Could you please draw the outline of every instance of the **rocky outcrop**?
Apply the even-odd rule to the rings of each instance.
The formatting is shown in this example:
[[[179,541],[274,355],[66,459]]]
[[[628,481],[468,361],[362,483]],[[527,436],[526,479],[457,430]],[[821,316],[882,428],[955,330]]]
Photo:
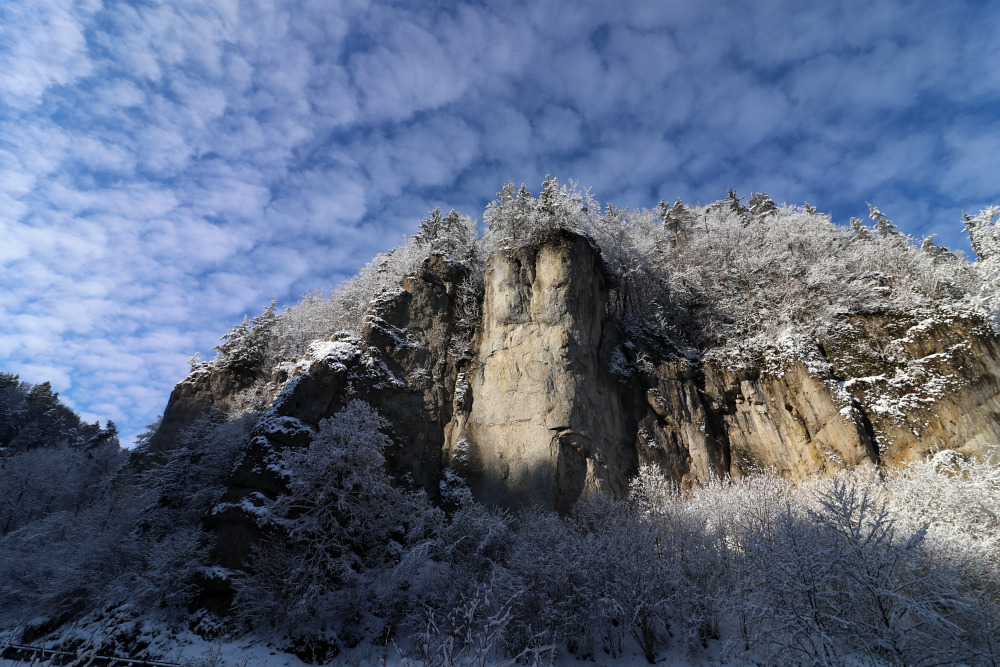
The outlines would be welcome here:
[[[446,463],[472,481],[475,494],[485,502],[510,504],[537,503],[565,510],[579,498],[600,489],[622,495],[635,468],[633,396],[610,372],[610,359],[618,340],[617,324],[607,315],[608,289],[600,255],[584,237],[561,233],[545,244],[494,253],[486,266],[482,325],[476,355],[463,374],[444,454]]]
[[[275,378],[284,387],[257,424],[230,477],[227,491],[206,521],[206,526],[220,537],[215,546],[213,560],[224,567],[237,568],[243,565],[250,550],[266,532],[257,510],[284,490],[284,482],[277,465],[281,451],[288,447],[308,447],[321,420],[341,410],[354,393],[354,387],[361,388],[369,396],[378,392],[390,393],[400,388],[401,382],[380,362],[361,350],[356,337],[342,337],[334,342],[319,341],[311,345],[305,357],[295,364],[284,364],[275,371]]]
[[[456,344],[458,288],[466,276],[466,268],[441,254],[434,254],[425,261],[416,275],[405,277],[399,290],[381,298],[373,304],[361,333],[360,348],[383,362],[399,383],[392,391],[366,392],[366,400],[393,424],[394,438],[399,446],[386,454],[390,465],[396,472],[407,473],[434,496],[440,477],[444,433],[452,415],[453,396],[465,350]]]
[[[738,476],[758,467],[772,469],[787,477],[797,479],[826,474],[840,467],[876,463],[877,453],[856,406],[834,389],[836,382],[813,375],[802,363],[796,363],[780,374],[762,374],[758,371],[730,371],[708,363],[700,367],[676,361],[659,366],[650,379],[646,397],[651,410],[639,424],[637,444],[641,461],[655,464],[685,488],[729,474]]]
[[[301,361],[278,365],[268,386],[275,387],[271,404],[261,419],[232,474],[227,492],[206,523],[219,537],[213,559],[223,567],[240,568],[251,548],[264,533],[256,510],[283,490],[283,481],[274,465],[284,448],[308,446],[322,420],[337,413],[352,399],[362,399],[374,407],[389,421],[396,446],[385,452],[388,464],[399,477],[405,475],[434,494],[439,480],[445,425],[450,418],[456,359],[451,348],[456,290],[465,273],[461,266],[438,254],[426,260],[415,275],[406,278],[398,291],[382,295],[371,307],[360,337],[339,333],[333,341],[315,341]]]
[[[885,314],[851,318],[837,335],[822,342],[831,364],[831,372],[863,411],[878,447],[880,460],[889,465],[921,459],[931,453],[951,448],[967,455],[982,452],[985,445],[1000,443],[1000,340],[988,326],[967,314],[926,312],[906,315]]]
[[[684,489],[727,474],[740,475],[755,467],[773,468],[792,480],[827,474],[842,467],[912,460],[945,448],[972,455],[987,443],[1000,442],[1000,340],[973,317],[939,313],[855,315],[842,321],[829,335],[778,355],[779,361],[752,369],[728,367],[724,360],[685,359],[664,342],[651,343],[625,331],[609,312],[611,291],[600,253],[584,236],[558,231],[537,245],[497,250],[486,263],[481,320],[473,340],[458,342],[458,292],[468,270],[442,255],[433,255],[395,291],[373,302],[360,336],[316,343],[304,359],[279,366],[272,377],[271,405],[234,472],[225,505],[213,520],[244,544],[252,543],[254,495],[274,496],[282,487],[267,465],[282,448],[306,446],[321,420],[334,414],[351,398],[364,398],[391,422],[396,447],[386,453],[390,467],[436,495],[444,467],[466,476],[481,501],[510,505],[537,503],[564,511],[581,498],[601,489],[621,496],[640,463],[657,465]],[[222,374],[208,366],[178,385],[151,448],[159,452],[195,417],[231,399],[236,387]],[[242,546],[222,560],[238,564]]]
[[[982,452],[986,444],[1000,443],[1000,341],[993,332],[970,317],[937,312],[907,314],[850,316],[829,335],[811,343],[813,349],[799,349],[768,369],[727,369],[718,362],[691,363],[683,360],[671,361],[642,373],[650,412],[639,421],[637,446],[640,462],[656,464],[685,488],[724,474],[741,475],[756,467],[773,469],[794,481],[830,473],[839,468],[873,464],[892,465],[923,458],[946,448],[969,455]]]
[[[226,411],[231,401],[240,389],[239,382],[230,375],[208,364],[199,364],[186,378],[176,385],[172,391],[166,408],[155,433],[143,447],[140,453],[145,465],[160,460],[163,454],[177,446],[179,435],[200,417],[216,409]]]

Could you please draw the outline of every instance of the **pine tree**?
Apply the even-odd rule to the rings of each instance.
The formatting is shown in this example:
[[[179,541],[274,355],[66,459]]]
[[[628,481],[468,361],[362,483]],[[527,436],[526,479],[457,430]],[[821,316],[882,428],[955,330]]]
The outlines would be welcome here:
[[[749,209],[742,203],[743,197],[739,197],[735,190],[729,188],[727,195],[730,210],[734,213],[747,224],[749,223]]]
[[[542,190],[539,196],[539,208],[543,215],[553,217],[557,215],[559,207],[559,197],[558,182],[556,178],[551,177],[548,173],[542,185]]]
[[[879,237],[886,238],[893,236],[898,236],[902,235],[897,230],[895,224],[890,220],[877,208],[870,203],[866,202],[869,208],[869,216],[874,223],[874,228]]]
[[[245,314],[243,322],[236,325],[220,339],[224,342],[214,348],[219,354],[217,365],[221,368],[230,372],[243,381],[251,381],[257,378],[266,370],[264,366],[274,340],[274,335],[278,319],[275,300],[271,302],[260,315],[251,320]]]
[[[488,205],[485,214],[489,236],[495,244],[518,244],[527,240],[535,222],[537,203],[523,184],[517,190],[512,182],[508,182],[497,194],[498,199]]]
[[[765,191],[761,193],[752,193],[750,199],[748,207],[750,215],[757,217],[764,217],[777,211],[777,206]]]
[[[932,240],[938,235],[931,234],[923,238],[920,249],[933,257],[936,262],[948,258],[953,258],[956,256],[947,248],[936,243]]]
[[[657,207],[657,211],[663,226],[665,232],[674,236],[674,249],[679,248],[680,242],[680,234],[682,229],[689,221],[691,216],[681,202],[679,196],[673,205],[668,206],[662,198]]]
[[[998,226],[1000,222],[1000,206],[991,206],[982,210],[975,216],[970,216],[963,210],[964,224],[964,231],[968,234],[972,248],[977,256],[977,260],[986,260],[1000,255],[1000,230]]]
[[[850,227],[853,241],[860,241],[862,242],[874,240],[874,237],[870,230],[863,222],[863,221],[853,216],[850,220]]]

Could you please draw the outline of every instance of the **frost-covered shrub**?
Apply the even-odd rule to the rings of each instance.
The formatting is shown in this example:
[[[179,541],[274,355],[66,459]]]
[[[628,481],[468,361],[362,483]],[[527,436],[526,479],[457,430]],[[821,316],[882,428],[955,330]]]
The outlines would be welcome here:
[[[899,522],[912,530],[923,527],[926,531],[927,548],[933,552],[937,561],[951,562],[978,574],[978,578],[992,578],[1000,583],[1000,448],[993,446],[982,457],[970,459],[954,451],[943,451],[924,461],[909,463],[891,471],[887,481],[888,501]]]
[[[958,663],[976,658],[975,623],[968,622],[991,612],[974,598],[975,592],[949,564],[931,559],[924,549],[925,530],[912,531],[900,527],[890,508],[865,490],[835,479],[817,493],[821,509],[808,511],[808,518],[819,533],[814,543],[826,545],[827,553],[819,562],[824,563],[831,577],[824,589],[835,591],[835,598],[824,606],[823,611],[830,616],[831,626],[823,631],[836,639],[840,657],[855,652],[862,657],[900,665]]]
[[[92,460],[83,448],[65,445],[52,447],[41,447],[0,457],[0,536],[54,513],[74,508],[89,501],[103,486],[102,481],[92,468]]]
[[[514,534],[509,564],[514,575],[519,579],[530,583],[530,587],[518,600],[517,625],[511,633],[526,645],[535,639],[539,643],[563,642],[572,652],[584,654],[592,652],[589,609],[592,602],[583,590],[590,574],[579,567],[578,536],[568,523],[555,514],[537,509],[524,512],[519,518],[517,530]]]
[[[743,479],[714,481],[681,500],[675,489],[647,467],[632,485],[632,500],[638,512],[662,522],[659,557],[669,557],[671,535],[686,535],[682,541],[696,548],[682,549],[679,563],[671,564],[672,582],[683,581],[709,605],[704,611],[694,607],[695,617],[716,619],[716,628],[730,657],[774,664],[886,664],[993,663],[1000,638],[1000,611],[996,594],[1000,577],[964,567],[949,553],[934,546],[922,521],[934,500],[922,501],[916,512],[911,504],[887,502],[894,497],[962,494],[961,485],[952,491],[930,487],[946,483],[946,472],[929,484],[907,472],[885,484],[873,473],[846,475],[795,487],[766,471]],[[973,506],[991,503],[993,494],[987,485],[969,493]],[[671,623],[692,613],[682,605],[672,610]],[[978,472],[979,481],[997,473],[993,473]],[[690,571],[691,562],[708,566]]]
[[[465,665],[485,667],[503,658],[505,636],[514,616],[514,606],[518,597],[525,592],[523,588],[510,592],[507,586],[496,586],[496,576],[487,582],[479,584],[446,607],[425,606],[422,621],[412,635],[417,654],[423,665],[446,667]],[[531,650],[520,651],[517,657],[527,657]]]
[[[128,566],[133,554],[129,537],[137,511],[117,499],[100,499],[79,511],[64,510],[30,523],[0,539],[0,597],[5,601],[0,607],[0,621],[9,626],[30,621],[64,622],[90,610],[105,601],[104,594],[109,584]]]
[[[125,599],[147,605],[163,605],[181,607],[196,593],[195,579],[209,566],[208,555],[212,537],[201,528],[201,522],[222,497],[240,450],[245,444],[259,418],[259,413],[247,412],[232,419],[217,413],[203,416],[179,435],[176,447],[169,451],[163,461],[143,471],[129,491],[146,499],[136,520],[135,542],[138,554],[128,585],[131,591]]]
[[[736,479],[716,479],[695,490],[681,504],[664,494],[657,510],[673,540],[677,559],[683,571],[688,572],[687,585],[697,594],[684,598],[678,616],[690,647],[706,646],[709,639],[720,638],[724,619],[728,613],[744,635],[761,619],[752,609],[732,605],[732,601],[742,599],[747,563],[745,557],[748,547],[768,538],[787,502],[791,485],[770,471],[759,471],[752,475]],[[674,526],[680,526],[686,539],[678,543]]]
[[[585,657],[602,650],[614,657],[622,655],[626,642],[634,641],[651,660],[666,633],[667,620],[679,589],[675,584],[677,573],[666,571],[667,561],[657,557],[659,532],[655,523],[632,511],[627,503],[604,495],[597,495],[574,507],[574,516],[568,520],[542,511],[530,512],[520,517],[509,564],[511,571],[526,587],[515,608],[517,614],[512,635],[518,638],[513,647],[519,650],[536,643],[562,642],[572,651]]]
[[[509,560],[513,537],[512,516],[508,510],[501,508],[489,508],[476,501],[462,479],[447,469],[442,486],[441,498],[443,503],[452,507],[445,521],[438,530],[435,560],[448,565],[447,577],[458,582],[466,582],[471,586],[494,580],[495,569]]]

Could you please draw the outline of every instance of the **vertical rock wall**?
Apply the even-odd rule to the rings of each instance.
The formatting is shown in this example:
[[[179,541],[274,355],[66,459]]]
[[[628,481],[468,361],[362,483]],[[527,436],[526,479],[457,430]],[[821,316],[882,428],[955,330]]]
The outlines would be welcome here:
[[[584,237],[562,233],[541,246],[494,252],[486,267],[482,325],[477,354],[463,375],[463,391],[446,447],[446,463],[472,479],[474,491],[482,501],[510,504],[534,503],[564,509],[581,497],[600,489],[622,495],[637,464],[633,445],[634,425],[629,423],[628,393],[610,373],[609,357],[617,341],[617,326],[606,313],[608,290],[600,255]]]

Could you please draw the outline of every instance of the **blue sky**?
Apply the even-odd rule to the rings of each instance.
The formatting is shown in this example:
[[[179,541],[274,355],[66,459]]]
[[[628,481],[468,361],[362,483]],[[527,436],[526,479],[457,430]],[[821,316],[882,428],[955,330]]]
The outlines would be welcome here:
[[[272,299],[291,304],[304,292],[337,285],[376,253],[398,244],[435,205],[477,216],[505,181],[525,182],[534,193],[547,172],[588,186],[599,201],[652,208],[660,199],[711,202],[733,188],[743,194],[766,190],[777,202],[812,203],[843,225],[873,202],[911,236],[935,233],[950,247],[964,247],[960,215],[1000,200],[1000,8],[987,1],[692,2],[638,1],[368,2],[364,0],[176,0],[7,0],[0,4],[0,367],[34,383],[47,380],[88,420],[112,418],[128,437],[156,419],[194,351],[205,355],[244,313],[256,314]]]

